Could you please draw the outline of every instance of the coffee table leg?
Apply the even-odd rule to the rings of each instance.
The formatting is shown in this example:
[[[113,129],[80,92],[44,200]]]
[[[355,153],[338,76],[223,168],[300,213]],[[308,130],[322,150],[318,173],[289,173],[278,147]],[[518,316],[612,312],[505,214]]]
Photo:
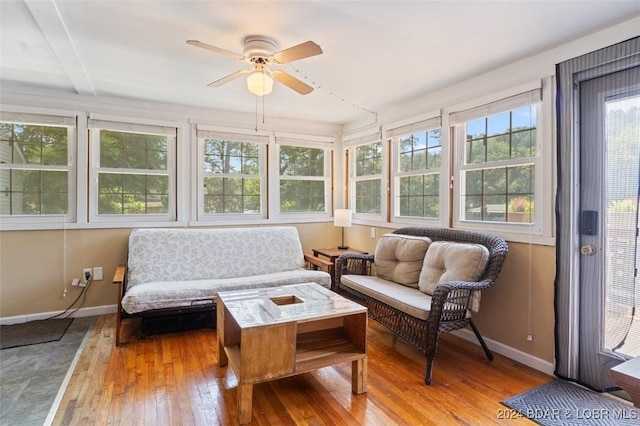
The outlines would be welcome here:
[[[252,392],[253,384],[243,384],[245,385],[238,384],[237,388],[237,392],[238,420],[239,424],[247,424],[251,422],[252,412]]]
[[[367,359],[363,358],[358,360],[352,361],[352,392],[355,394],[360,394],[366,392],[367,382]]]
[[[228,358],[226,353],[224,347],[220,341],[218,341],[218,364],[220,367],[225,366],[228,364]]]

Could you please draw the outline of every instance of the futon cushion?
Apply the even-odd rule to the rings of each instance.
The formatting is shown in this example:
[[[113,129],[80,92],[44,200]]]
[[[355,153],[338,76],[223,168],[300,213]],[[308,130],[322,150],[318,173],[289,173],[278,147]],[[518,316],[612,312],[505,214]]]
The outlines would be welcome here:
[[[175,281],[192,281],[197,280],[237,278],[305,269],[304,256],[297,229],[293,227],[257,227],[253,228],[189,229],[137,229],[132,232],[129,238],[128,271],[127,288],[148,282]]]
[[[489,251],[485,246],[478,244],[446,242],[436,241],[431,244],[425,256],[422,270],[419,276],[418,286],[421,291],[432,296],[439,283],[453,281],[474,282],[480,280],[483,275],[489,260]],[[476,312],[479,307],[479,292],[475,292],[471,308]]]
[[[430,238],[393,234],[385,234],[380,239],[377,244],[374,257],[375,272],[378,277],[414,288],[418,288],[418,280],[423,264],[424,257],[431,242]]]
[[[330,288],[331,279],[329,275],[321,271],[301,269],[296,270],[238,278],[210,279],[187,281],[160,281],[141,283],[129,289],[125,294],[122,300],[122,307],[129,315],[155,309],[189,307],[206,303],[215,303],[219,292],[226,291],[251,289],[273,287],[311,282]]]

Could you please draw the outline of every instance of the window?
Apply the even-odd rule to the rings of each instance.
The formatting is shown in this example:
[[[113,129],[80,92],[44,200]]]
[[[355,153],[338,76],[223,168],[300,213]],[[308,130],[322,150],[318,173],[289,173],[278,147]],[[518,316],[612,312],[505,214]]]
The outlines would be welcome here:
[[[65,117],[2,112],[0,116],[0,215],[4,217],[38,217],[65,216],[69,221],[72,217],[70,206],[72,199],[71,180],[75,178],[70,158],[75,146],[75,117]]]
[[[393,205],[393,216],[397,219],[411,219],[416,218],[436,220],[440,218],[440,183],[441,170],[443,162],[441,121],[440,116],[432,119],[411,125],[389,130],[388,134],[391,138],[394,150],[394,184],[392,189]]]
[[[265,169],[264,164],[265,151],[268,140],[268,136],[233,134],[225,133],[208,130],[198,127],[198,137],[201,160],[199,182],[200,217],[219,217],[223,215],[259,215],[264,216]]]
[[[131,220],[175,220],[175,148],[177,131],[175,127],[167,127],[106,121],[90,119],[89,124],[93,157],[91,170],[92,180],[95,184],[90,186],[92,218],[98,220],[117,220],[122,217]]]
[[[280,213],[300,213],[327,212],[328,196],[330,191],[329,172],[329,150],[311,147],[287,145],[279,143],[279,179]]]
[[[384,151],[382,141],[352,147],[350,151],[352,185],[351,204],[352,210],[355,206],[355,214],[361,214],[382,217],[383,197],[383,177]]]
[[[459,184],[456,190],[460,193],[459,221],[467,221],[530,224],[535,223],[535,213],[538,196],[535,190],[540,168],[539,164],[541,157],[538,152],[538,120],[541,97],[540,90],[536,90],[475,110],[461,113],[459,117],[463,119],[457,126],[456,145],[461,155],[459,170]]]

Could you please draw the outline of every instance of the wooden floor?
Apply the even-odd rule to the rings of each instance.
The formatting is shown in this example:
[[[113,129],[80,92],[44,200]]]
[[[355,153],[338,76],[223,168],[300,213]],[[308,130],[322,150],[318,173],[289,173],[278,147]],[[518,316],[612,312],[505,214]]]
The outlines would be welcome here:
[[[496,354],[493,362],[488,361],[480,347],[452,335],[444,335],[441,339],[434,369],[432,386],[423,383],[425,361],[422,355],[392,335],[386,328],[371,320],[368,335],[368,384],[366,393],[357,396],[351,393],[351,367],[349,363],[254,386],[252,425],[450,425],[534,424],[526,419],[509,419],[514,415],[500,401],[551,380],[551,377]],[[216,336],[214,328],[156,335],[139,340],[135,321],[130,321],[123,338],[127,343],[117,349],[114,345],[115,315],[104,315],[97,320],[54,419],[54,425],[218,425],[236,425],[236,379],[230,368],[218,368]]]

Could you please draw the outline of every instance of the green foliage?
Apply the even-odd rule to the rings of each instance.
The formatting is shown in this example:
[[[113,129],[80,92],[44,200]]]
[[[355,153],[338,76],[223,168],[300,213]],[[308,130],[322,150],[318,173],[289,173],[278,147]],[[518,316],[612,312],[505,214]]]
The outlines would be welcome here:
[[[168,140],[166,136],[124,132],[101,129],[100,134],[100,166],[103,170],[98,173],[98,214],[133,215],[167,213],[169,200],[169,177],[164,174],[153,174],[154,171],[165,171],[168,167],[167,157],[168,147]],[[118,169],[138,169],[140,173],[118,173]]]
[[[437,217],[439,213],[439,174],[429,174],[417,175],[399,178],[399,215],[406,217]]]
[[[640,101],[637,97],[629,99],[622,99],[606,102],[607,111],[606,124],[606,137],[607,145],[606,154],[605,181],[607,186],[606,193],[611,194],[610,198],[616,197],[622,205],[627,204],[623,199],[635,200],[638,190],[638,175],[640,144],[640,126],[636,123],[640,123]],[[625,208],[622,206],[614,208]]]
[[[616,200],[609,203],[607,210],[609,212],[636,212],[638,207],[637,199],[623,199],[621,200]]]
[[[64,214],[68,213],[68,171],[46,170],[47,165],[66,166],[68,162],[68,129],[64,127],[6,123],[0,123],[0,161],[7,164],[20,164],[33,165],[32,169],[4,169],[0,175],[3,185],[0,192],[0,214],[15,215],[31,215]]]
[[[260,172],[260,148],[259,143],[230,141],[222,139],[204,139],[204,171],[209,175],[204,178],[204,212],[210,214],[245,214],[261,212],[261,179],[257,177]]]
[[[284,145],[280,147],[280,176],[324,176],[324,164],[325,162],[323,149],[292,146]]]
[[[290,180],[281,179],[280,184],[280,194],[281,212],[321,212],[325,211],[325,185],[324,181]]]
[[[381,210],[381,179],[369,179],[356,182],[356,213],[375,214],[379,214]]]
[[[383,160],[382,155],[382,142],[374,143],[356,147],[355,152],[355,176],[370,176],[382,174],[382,164]]]
[[[325,153],[324,149],[283,145],[280,148],[279,170],[281,178],[280,183],[280,208],[282,212],[322,212],[326,211],[325,200],[325,179],[319,180],[295,179],[284,179],[289,176],[304,177],[323,177],[325,173]]]
[[[441,166],[441,129],[435,129],[425,132],[415,133],[399,138],[399,171],[413,171],[433,169]]]

